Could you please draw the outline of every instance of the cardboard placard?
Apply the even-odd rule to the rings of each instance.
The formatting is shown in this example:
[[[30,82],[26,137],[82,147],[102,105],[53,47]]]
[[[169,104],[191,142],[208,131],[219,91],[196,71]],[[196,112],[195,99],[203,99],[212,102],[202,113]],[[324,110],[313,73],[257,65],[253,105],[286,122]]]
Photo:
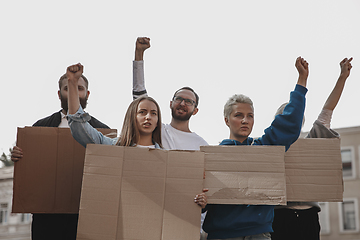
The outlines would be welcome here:
[[[293,144],[285,154],[285,158],[287,201],[306,202],[311,201],[326,202],[343,202],[343,189],[342,166],[340,142],[340,139],[334,138],[331,139],[327,138],[309,138],[305,139],[299,139]]]
[[[75,141],[72,136],[69,128],[43,127],[26,127],[24,128],[18,128],[17,139],[17,144],[23,151],[24,155],[22,159],[15,163],[14,168],[13,200],[12,209],[12,213],[78,213],[79,209],[80,196],[85,154],[85,148]],[[117,130],[107,129],[97,129],[104,134],[113,133]]]
[[[284,158],[285,147],[281,146],[222,146],[202,146],[201,149],[205,154],[205,176],[204,187],[210,189],[207,193],[208,199],[208,203],[217,204],[250,204],[255,205],[259,204],[266,205],[286,205],[286,199],[285,169]]]
[[[340,145],[340,139],[335,138],[331,139],[311,138],[305,139],[298,139],[289,149],[284,155],[279,153],[285,149],[280,150],[278,146],[207,146],[201,147],[201,151],[205,151],[205,169],[206,175],[204,187],[209,188],[208,197],[208,203],[221,204],[255,204],[285,205],[286,201],[301,202],[310,202],[314,201],[329,202],[342,202],[343,198],[342,163]],[[280,174],[285,169],[285,177]],[[283,184],[286,178],[286,187],[285,190]]]
[[[78,226],[77,239],[144,239],[148,240],[171,239],[199,239],[200,229],[201,208],[193,201],[196,194],[201,193],[203,186],[204,160],[204,153],[197,151],[172,151],[135,147],[127,147],[96,145],[87,145]]]

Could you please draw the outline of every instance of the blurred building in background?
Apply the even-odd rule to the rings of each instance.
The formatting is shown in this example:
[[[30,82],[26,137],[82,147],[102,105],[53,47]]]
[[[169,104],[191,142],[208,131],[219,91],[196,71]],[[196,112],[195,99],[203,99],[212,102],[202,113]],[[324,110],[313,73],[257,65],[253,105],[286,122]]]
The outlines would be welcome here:
[[[31,214],[15,214],[11,213],[12,205],[13,179],[14,166],[0,168],[0,239],[13,240],[27,240],[31,239],[31,233],[30,229],[31,225]]]
[[[320,203],[322,209],[320,213],[321,233],[321,240],[345,240],[349,239],[354,240],[360,240],[359,221],[359,211],[360,189],[360,126],[355,127],[333,129],[340,134],[341,142],[341,151],[343,166],[344,197],[342,203]]]

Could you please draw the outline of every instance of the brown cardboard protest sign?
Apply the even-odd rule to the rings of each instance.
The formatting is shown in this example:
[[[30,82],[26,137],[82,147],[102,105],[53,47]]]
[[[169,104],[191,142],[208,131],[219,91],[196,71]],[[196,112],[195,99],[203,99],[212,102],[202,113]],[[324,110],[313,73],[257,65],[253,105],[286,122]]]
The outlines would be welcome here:
[[[78,213],[79,207],[82,177],[85,152],[85,148],[75,141],[72,136],[69,128],[39,127],[26,127],[24,128],[18,128],[17,139],[17,144],[23,151],[24,155],[22,159],[15,163],[14,170],[13,196],[12,213]],[[117,131],[109,129],[97,129],[105,134]]]
[[[201,151],[205,151],[205,168],[206,176],[204,187],[209,188],[208,197],[208,203],[225,204],[261,204],[282,205],[289,201],[306,202],[311,201],[334,202],[341,202],[343,198],[342,163],[341,156],[340,143],[340,139],[298,139],[289,149],[285,154],[279,152],[284,152],[284,147],[272,146],[207,146],[201,147]],[[286,189],[283,184],[286,178]],[[285,167],[285,175],[279,174],[284,172]]]
[[[127,147],[96,145],[87,145],[78,226],[77,239],[144,239],[148,240],[173,239],[198,239],[200,232],[200,218],[201,208],[192,201],[196,194],[201,193],[203,187],[204,153],[197,151],[172,151],[135,147]]]
[[[298,139],[289,149],[285,154],[285,158],[287,201],[301,201],[342,202],[343,198],[342,164],[341,156],[340,139],[335,138],[331,139],[312,138]]]
[[[282,146],[202,146],[201,149],[205,154],[205,176],[204,187],[210,189],[207,193],[208,199],[208,203],[219,204],[239,204],[286,205],[286,199],[285,169],[284,158],[285,148]]]

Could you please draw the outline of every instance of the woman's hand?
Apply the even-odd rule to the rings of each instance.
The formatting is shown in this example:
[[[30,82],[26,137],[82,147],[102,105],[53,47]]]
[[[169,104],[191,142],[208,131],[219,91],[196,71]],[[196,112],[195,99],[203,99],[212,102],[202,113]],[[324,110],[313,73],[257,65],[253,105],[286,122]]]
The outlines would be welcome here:
[[[205,207],[207,204],[207,197],[205,193],[208,192],[208,189],[203,189],[203,192],[202,193],[195,196],[194,201],[196,203],[203,208],[205,208]]]

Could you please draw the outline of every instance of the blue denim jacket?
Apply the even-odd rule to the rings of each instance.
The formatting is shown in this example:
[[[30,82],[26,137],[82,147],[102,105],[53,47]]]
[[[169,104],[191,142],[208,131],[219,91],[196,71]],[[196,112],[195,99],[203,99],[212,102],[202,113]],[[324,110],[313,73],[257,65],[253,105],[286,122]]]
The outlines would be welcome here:
[[[72,135],[77,142],[79,142],[82,146],[86,147],[86,145],[90,143],[95,144],[115,145],[118,141],[118,137],[112,138],[105,136],[90,125],[88,122],[91,118],[89,114],[84,112],[83,108],[80,106],[78,110],[75,114],[68,114],[67,116],[68,122]],[[160,148],[160,146],[155,142],[155,148]]]

